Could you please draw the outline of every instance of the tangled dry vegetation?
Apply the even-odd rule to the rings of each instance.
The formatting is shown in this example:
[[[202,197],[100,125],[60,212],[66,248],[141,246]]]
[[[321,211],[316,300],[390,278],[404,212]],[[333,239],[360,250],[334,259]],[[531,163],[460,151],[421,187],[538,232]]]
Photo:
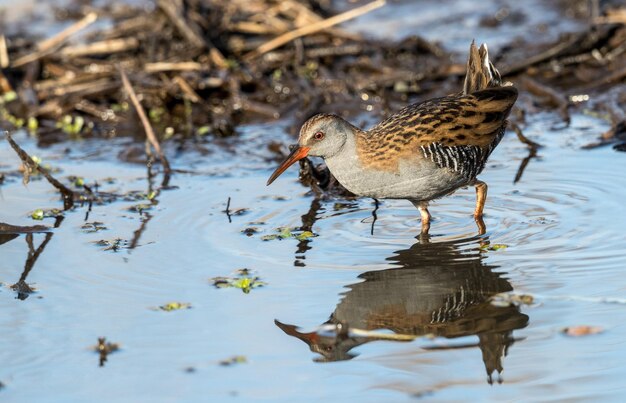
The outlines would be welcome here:
[[[438,45],[414,36],[398,42],[369,39],[340,29],[337,24],[384,6],[384,0],[359,4],[345,13],[335,13],[326,0],[158,0],[152,8],[115,4],[97,7],[78,0],[56,14],[72,23],[63,31],[49,38],[35,37],[28,32],[0,36],[0,110],[5,128],[25,126],[43,138],[60,139],[74,135],[112,135],[136,132],[137,119],[122,81],[122,72],[126,73],[160,139],[176,136],[231,135],[238,124],[295,115],[294,127],[314,112],[333,110],[346,115],[365,109],[385,114],[408,101],[457,91],[465,65],[452,63],[450,55]],[[581,104],[612,120],[614,129],[603,135],[600,144],[624,135],[626,96],[623,91],[626,74],[626,9],[605,8],[593,19],[588,31],[565,36],[556,43],[516,43],[496,57],[502,73],[531,95],[519,105],[515,120],[522,124],[524,113],[547,107],[557,109],[567,125],[571,108]]]

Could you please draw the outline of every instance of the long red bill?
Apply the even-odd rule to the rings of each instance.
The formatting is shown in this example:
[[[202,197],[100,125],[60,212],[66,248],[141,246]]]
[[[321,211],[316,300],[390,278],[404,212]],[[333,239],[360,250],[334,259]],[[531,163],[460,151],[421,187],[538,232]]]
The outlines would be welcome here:
[[[303,147],[299,146],[292,151],[287,158],[272,174],[268,180],[267,185],[268,186],[289,167],[296,162],[301,159],[307,156],[310,149],[309,147]]]

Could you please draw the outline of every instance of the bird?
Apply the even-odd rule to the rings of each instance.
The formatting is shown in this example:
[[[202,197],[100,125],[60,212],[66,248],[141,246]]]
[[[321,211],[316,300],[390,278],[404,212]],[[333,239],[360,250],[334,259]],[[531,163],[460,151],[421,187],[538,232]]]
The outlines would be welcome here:
[[[488,186],[476,177],[483,171],[490,155],[504,136],[508,117],[518,95],[517,89],[510,82],[503,83],[500,74],[489,58],[487,44],[482,44],[479,49],[473,40],[470,47],[463,88],[461,92],[409,105],[367,130],[363,130],[334,114],[315,114],[301,126],[297,145],[266,181],[268,186],[290,166],[299,160],[309,156],[321,157],[330,171],[343,187],[358,196],[380,199],[407,199],[420,211],[423,234],[429,230],[432,217],[428,209],[429,202],[451,194],[460,188],[474,186],[476,190],[476,203],[474,215],[480,234],[485,232],[483,214]]]

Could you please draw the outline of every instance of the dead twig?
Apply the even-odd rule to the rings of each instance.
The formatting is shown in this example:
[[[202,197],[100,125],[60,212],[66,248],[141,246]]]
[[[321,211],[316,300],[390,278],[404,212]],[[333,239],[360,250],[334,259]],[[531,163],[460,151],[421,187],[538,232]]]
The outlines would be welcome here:
[[[218,49],[209,41],[201,36],[198,32],[199,30],[196,24],[189,19],[184,17],[181,2],[168,0],[159,0],[157,3],[159,7],[163,11],[178,30],[192,45],[200,48],[204,48],[208,49],[211,60],[217,67],[222,68],[227,67],[226,59]]]
[[[559,42],[550,48],[534,56],[529,57],[514,65],[502,68],[500,72],[502,76],[506,76],[518,73],[523,71],[530,67],[554,58],[558,57],[573,46],[580,42],[582,38],[579,34],[571,37],[568,41]]]
[[[13,140],[11,135],[9,132],[5,132],[7,140],[19,157],[26,168],[25,178],[26,184],[27,182],[29,173],[36,170],[44,176],[48,182],[58,190],[59,190],[62,195],[64,204],[64,211],[73,208],[75,193],[60,182],[51,175],[48,170],[42,167],[34,161],[30,155],[25,151]]]
[[[10,63],[7,46],[5,35],[0,35],[0,68],[6,68],[8,67]]]
[[[149,73],[153,73],[173,71],[200,71],[205,69],[203,65],[199,63],[190,61],[191,62],[162,62],[146,63],[144,66],[144,70]]]
[[[159,142],[141,104],[136,95],[124,70],[120,66],[119,70],[125,90],[130,98],[141,121],[145,131],[147,139],[156,152],[164,168],[164,178],[163,182],[164,186],[169,182],[169,178],[171,174],[171,170],[170,165],[165,155],[162,150]]]
[[[386,2],[385,0],[377,0],[375,1],[329,18],[291,31],[277,37],[263,44],[256,49],[244,55],[242,59],[249,61],[261,55],[284,45],[300,37],[312,34],[357,17],[384,6]]]
[[[176,76],[172,81],[174,83],[180,88],[186,98],[192,102],[197,103],[201,102],[201,98],[187,82],[185,79],[180,76]]]
[[[43,57],[51,53],[60,46],[71,36],[82,30],[97,20],[97,13],[91,12],[83,18],[64,30],[48,39],[45,40],[39,43],[35,52],[29,54],[16,59],[11,66],[14,68],[30,63]]]
[[[545,97],[549,100],[550,104],[557,108],[559,114],[567,126],[569,126],[571,119],[568,109],[569,104],[566,97],[553,89],[527,76],[524,76],[521,81],[528,91],[536,95]]]
[[[121,38],[119,39],[113,39],[82,45],[70,46],[63,48],[60,52],[61,56],[72,57],[87,56],[100,55],[104,54],[108,55],[136,49],[139,45],[137,38]]]

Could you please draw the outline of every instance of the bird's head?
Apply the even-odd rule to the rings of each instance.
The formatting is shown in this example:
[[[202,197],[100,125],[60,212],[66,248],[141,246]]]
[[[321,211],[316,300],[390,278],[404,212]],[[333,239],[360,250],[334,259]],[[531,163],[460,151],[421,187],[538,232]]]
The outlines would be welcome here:
[[[267,185],[271,184],[280,175],[290,166],[299,160],[308,156],[316,156],[324,158],[331,157],[341,151],[350,135],[354,135],[355,130],[358,130],[347,121],[338,116],[329,114],[318,114],[307,120],[303,125],[300,132],[297,146],[292,151],[285,161],[275,170],[268,180]]]

